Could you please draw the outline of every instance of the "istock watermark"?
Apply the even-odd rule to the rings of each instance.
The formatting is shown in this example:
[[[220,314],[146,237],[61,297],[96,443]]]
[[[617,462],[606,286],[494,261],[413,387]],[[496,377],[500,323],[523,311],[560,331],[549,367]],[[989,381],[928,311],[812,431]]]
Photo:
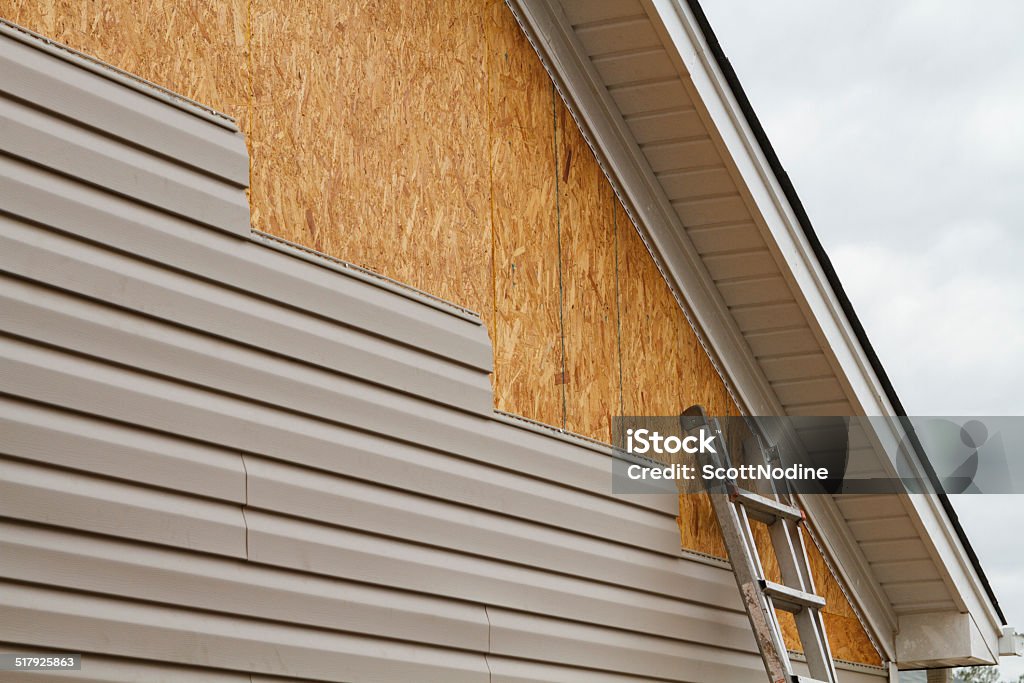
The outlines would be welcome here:
[[[848,416],[770,417],[705,416],[699,426],[685,424],[678,416],[626,416],[613,418],[613,491],[620,493],[651,493],[712,491],[731,482],[757,484],[764,482],[804,495],[853,493],[860,494],[925,493],[970,494],[995,493],[1024,493],[1024,417],[911,417],[891,418]]]
[[[829,478],[829,470],[824,467],[812,468],[797,463],[787,467],[773,466],[769,463],[732,465],[720,463],[689,464],[676,462],[665,466],[647,464],[631,463],[627,465],[626,476],[633,480],[655,479],[692,481],[697,480],[726,482],[733,480],[751,480],[755,479],[775,481],[822,480]],[[626,432],[625,454],[630,455],[676,455],[682,453],[693,455],[724,455],[716,444],[719,436],[710,429],[700,429],[697,435],[679,436],[672,434],[666,436],[655,430],[628,428]]]

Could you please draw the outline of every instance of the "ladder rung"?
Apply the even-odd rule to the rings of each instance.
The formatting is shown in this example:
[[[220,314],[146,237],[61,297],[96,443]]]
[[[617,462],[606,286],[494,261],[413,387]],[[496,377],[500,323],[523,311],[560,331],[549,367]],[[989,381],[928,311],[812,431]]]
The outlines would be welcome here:
[[[803,676],[795,675],[795,673],[792,677],[792,683],[825,683],[818,680]]]
[[[800,508],[782,503],[771,498],[737,487],[730,492],[730,501],[743,505],[748,510],[748,516],[771,525],[778,519],[789,519],[798,521],[803,519],[803,514]]]
[[[772,600],[773,606],[788,612],[794,613],[806,608],[820,609],[825,606],[826,600],[820,596],[762,579],[760,582],[762,590]]]

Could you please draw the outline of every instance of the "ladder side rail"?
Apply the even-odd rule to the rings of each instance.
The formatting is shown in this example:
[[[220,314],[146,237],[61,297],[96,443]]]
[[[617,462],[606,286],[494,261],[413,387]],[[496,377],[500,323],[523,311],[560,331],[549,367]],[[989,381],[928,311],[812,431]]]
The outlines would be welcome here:
[[[801,529],[798,522],[780,518],[768,527],[779,566],[781,582],[785,585],[812,594],[816,594],[815,587]],[[832,683],[838,680],[820,609],[807,607],[794,613],[795,622],[810,674],[814,678]],[[761,453],[765,462],[772,465],[781,464],[781,457],[776,445],[766,445],[762,438],[758,435],[758,443],[762,446]],[[788,482],[784,481],[772,486],[780,501],[792,505],[797,503]]]
[[[739,514],[735,506],[724,493],[708,492],[709,497],[718,519],[742,602],[752,628],[756,643],[771,683],[788,682],[792,680],[793,672],[774,609],[760,587],[760,567],[754,564],[751,555],[736,551],[748,547],[743,535]]]
[[[823,683],[836,683],[837,675],[828,642],[821,610],[825,600],[817,596],[800,524],[803,520],[791,488],[786,481],[763,480],[753,477],[752,487],[741,487],[732,477],[721,483],[705,481],[705,487],[717,519],[746,611],[771,683],[788,683],[808,680],[793,674],[791,660],[783,638],[774,603],[779,599],[780,609],[793,613],[810,676]],[[683,430],[691,434],[704,429],[710,430],[715,447],[712,452],[697,455],[704,465],[732,467],[733,463],[726,438],[718,419],[709,419],[702,407],[694,406],[679,416]],[[741,464],[763,464],[773,467],[781,466],[782,461],[777,447],[769,443],[758,424],[741,446]],[[751,510],[756,512],[755,517],[767,523],[771,544],[779,566],[781,584],[767,582],[751,526]]]
[[[736,485],[734,481],[726,481],[724,486],[705,480],[705,488],[718,522],[744,607],[768,676],[771,683],[788,683],[794,679],[793,671],[773,606],[761,587],[763,571],[745,512],[730,499],[729,490]],[[698,453],[702,465],[731,466],[727,445],[717,421],[710,421],[701,407],[698,414],[684,415],[681,423],[685,432],[699,436],[701,428],[712,432],[715,453]]]
[[[789,519],[778,518],[768,526],[780,571],[781,583],[785,585],[810,594],[817,594],[799,522]],[[821,613],[818,608],[805,607],[794,613],[794,618],[810,674],[814,678],[831,683],[838,681]],[[782,466],[782,459],[777,446],[768,443],[762,433],[757,433],[754,437],[761,459],[770,466]],[[778,501],[796,506],[795,497],[787,481],[777,482],[772,481],[770,487]]]
[[[777,517],[774,522],[767,525],[771,541],[779,567],[781,584],[811,594],[816,594],[798,521]],[[820,612],[815,608],[805,608],[793,613],[794,619],[811,678],[833,683],[837,678]],[[759,433],[744,442],[744,454],[748,463],[756,459],[772,467],[781,465],[781,460],[777,447],[768,445]],[[793,497],[786,482],[777,485],[773,480],[757,480],[757,492],[783,503],[794,505]],[[766,578],[751,532],[748,536],[760,578]],[[738,505],[749,528],[745,507]],[[777,616],[773,608],[771,615],[777,624]]]
[[[790,520],[778,520],[770,529],[778,558],[783,583],[812,594],[816,593],[814,582],[802,534],[798,524]],[[819,608],[805,608],[793,614],[810,674],[814,678],[832,683],[838,680],[828,641],[821,612]],[[778,552],[782,547],[788,547],[789,552]]]

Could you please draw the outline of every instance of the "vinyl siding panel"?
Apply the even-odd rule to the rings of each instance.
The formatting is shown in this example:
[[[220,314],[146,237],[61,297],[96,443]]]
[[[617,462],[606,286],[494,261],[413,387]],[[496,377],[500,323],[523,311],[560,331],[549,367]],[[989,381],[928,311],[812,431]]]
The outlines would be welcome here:
[[[126,88],[96,73],[87,73],[73,61],[58,59],[24,40],[13,30],[4,31],[0,56],[5,68],[4,98],[0,100],[0,133],[3,137],[5,154],[33,161],[72,178],[240,236],[248,234],[249,208],[245,194],[238,191],[249,184],[243,136],[219,127],[195,125],[188,113],[161,104],[141,92]]]
[[[99,651],[117,655],[202,665],[207,667],[251,671],[319,680],[443,680],[457,682],[487,681],[484,655],[379,639],[332,630],[328,631],[219,614],[55,590],[35,586],[0,584],[0,617],[5,623],[5,638],[17,642],[27,641],[37,645],[86,652]]]
[[[245,557],[245,530],[240,507],[157,490],[149,491],[105,479],[7,460],[0,460],[0,515],[37,523],[66,527],[92,533],[111,534],[140,541],[152,542],[204,552]]]
[[[237,452],[214,446],[75,413],[54,410],[50,407],[0,397],[0,429],[4,436],[4,452],[16,458],[62,468],[73,468],[112,478],[126,478],[132,481],[206,498],[213,498],[238,504],[244,503],[246,485],[243,464]]]
[[[135,543],[108,536],[84,536],[65,529],[32,527],[17,523],[0,523],[0,546],[5,550],[0,563],[8,579],[46,584],[64,589],[117,596],[274,621],[291,621],[312,627],[364,633],[456,648],[486,650],[486,620],[479,609],[462,602],[318,576],[224,558]],[[404,616],[401,620],[388,618],[398,612]]]
[[[610,451],[604,446],[494,413],[490,391],[491,349],[484,326],[468,312],[356,268],[240,230],[232,206],[244,202],[245,159],[232,126],[121,85],[47,52],[18,54],[17,61],[72,89],[68,99],[28,108],[29,89],[3,101],[10,120],[71,142],[58,153],[35,144],[0,150],[0,560],[0,648],[85,653],[83,672],[9,676],[9,680],[192,681],[514,681],[761,680],[763,674],[730,572],[680,555],[675,496],[617,497],[610,492]],[[140,167],[138,185],[128,185],[115,166],[93,168],[101,157]],[[133,109],[115,134],[119,108]]]
[[[238,134],[226,135],[216,126],[195,126],[195,111],[187,111],[154,98],[160,94],[148,88],[148,95],[103,77],[83,77],[84,60],[58,60],[36,45],[16,40],[3,40],[0,44],[0,57],[6,66],[3,90],[7,96],[58,116],[72,118],[79,124],[126,143],[201,171],[221,181],[240,187],[248,186],[248,157],[244,142]],[[115,75],[111,70],[96,64],[97,74]],[[233,125],[224,118],[219,127],[232,130]]]

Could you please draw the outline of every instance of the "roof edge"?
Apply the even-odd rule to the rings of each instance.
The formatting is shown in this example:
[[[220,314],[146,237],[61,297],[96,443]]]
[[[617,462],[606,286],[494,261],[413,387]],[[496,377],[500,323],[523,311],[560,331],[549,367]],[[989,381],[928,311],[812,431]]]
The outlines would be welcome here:
[[[829,257],[815,231],[793,184],[773,147],[711,25],[698,0],[685,0],[696,21],[721,72],[740,110],[795,216],[833,292],[873,371],[909,438],[932,484],[935,488],[941,505],[979,578],[986,593],[1003,625],[1007,622],[989,581],[958,517],[922,445],[908,419],[906,411],[851,302]]]

